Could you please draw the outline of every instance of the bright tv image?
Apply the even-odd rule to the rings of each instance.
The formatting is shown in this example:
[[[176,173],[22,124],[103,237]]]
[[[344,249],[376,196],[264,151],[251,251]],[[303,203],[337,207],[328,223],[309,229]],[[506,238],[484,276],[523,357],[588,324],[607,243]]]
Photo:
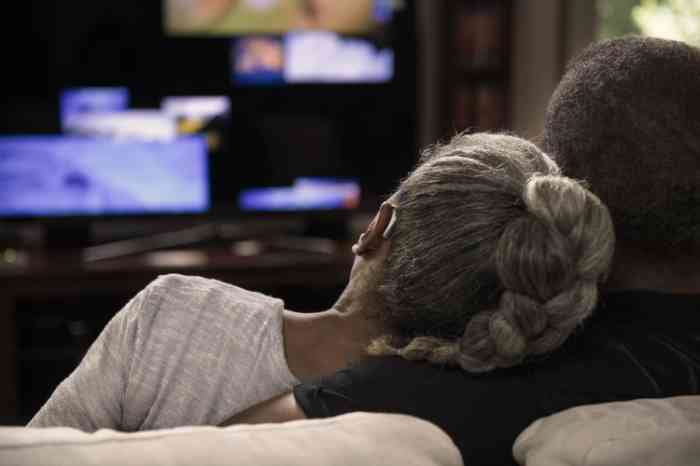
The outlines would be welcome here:
[[[246,85],[272,85],[284,83],[284,52],[282,39],[278,37],[245,37],[232,40],[231,54],[232,81],[237,84]]]
[[[228,96],[170,96],[162,99],[160,109],[163,114],[175,120],[177,133],[181,135],[196,134],[203,134],[206,138],[209,151],[215,153],[221,149],[230,120],[230,100]]]
[[[225,116],[230,110],[230,102],[228,96],[172,96],[164,98],[161,102],[161,111],[165,114],[180,119],[185,119],[208,120],[220,116]]]
[[[200,136],[190,136],[165,142],[134,140],[95,139],[79,137],[43,136],[0,136],[0,216],[11,217],[108,215],[203,213],[209,208],[208,160],[205,139]]]
[[[287,34],[285,38],[284,80],[288,83],[339,83],[386,82],[392,80],[394,69],[394,51],[388,48],[380,49],[367,40],[359,38],[347,38],[331,32],[315,31],[303,31]]]
[[[390,21],[395,7],[400,3],[395,0],[166,0],[164,6],[164,24],[166,32],[172,35],[212,35],[225,36],[251,34],[279,34],[298,29],[326,30],[349,34],[365,34]]]
[[[232,83],[242,85],[309,84],[318,83],[382,83],[391,81],[394,74],[394,51],[390,48],[380,48],[367,39],[342,36],[332,32],[318,31],[299,31],[286,34],[281,37],[249,37],[234,39],[231,46],[231,57]]]
[[[292,186],[251,188],[244,190],[240,193],[238,202],[240,210],[247,211],[280,211],[303,210],[324,210],[351,209],[357,207],[360,201],[360,187],[356,181],[327,178],[315,178],[305,177],[296,179]]]
[[[130,110],[89,113],[80,114],[73,117],[64,129],[65,133],[89,137],[102,137],[120,139],[135,139],[161,141],[168,141],[174,139],[177,135],[177,126],[175,117],[169,115],[159,110],[147,109],[130,109]]]
[[[63,90],[59,97],[59,102],[61,127],[64,131],[69,130],[75,125],[76,120],[83,118],[87,115],[93,115],[99,113],[121,111],[128,108],[130,96],[127,87],[78,87]]]

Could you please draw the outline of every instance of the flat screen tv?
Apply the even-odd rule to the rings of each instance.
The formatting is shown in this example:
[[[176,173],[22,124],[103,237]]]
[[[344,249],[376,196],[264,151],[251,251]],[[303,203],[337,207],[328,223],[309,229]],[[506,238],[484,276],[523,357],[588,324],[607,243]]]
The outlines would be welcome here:
[[[306,218],[314,216],[345,217],[352,208],[372,209],[408,171],[416,159],[415,7],[411,0],[242,0],[226,1],[164,0],[140,3],[136,11],[130,2],[111,2],[107,8],[87,2],[68,2],[59,9],[32,9],[34,21],[45,25],[47,49],[35,49],[27,75],[46,76],[45,96],[29,103],[16,96],[11,112],[28,116],[2,128],[0,170],[0,222],[11,219],[36,223],[126,220],[136,216],[150,223],[152,217],[183,217],[183,222],[231,220],[274,211]],[[119,185],[103,182],[102,169],[66,174],[65,167],[83,167],[78,159],[97,160],[102,153],[112,165],[107,172],[121,182],[134,182],[149,173],[150,182],[135,190],[134,198],[143,199],[141,187],[151,194],[173,192],[172,196],[129,205],[88,203],[89,195],[75,196],[80,191],[116,189]],[[165,168],[154,163],[147,170],[141,165],[161,153],[184,152],[183,143],[192,159],[177,165],[186,168],[162,174],[169,183],[189,181],[190,187],[168,191],[151,170]],[[73,196],[73,203],[41,204],[39,191],[51,188],[56,201]],[[42,165],[41,156],[62,170],[32,168],[20,174],[18,166]],[[215,4],[227,7],[217,13],[229,19],[215,22],[206,9]],[[32,95],[40,89],[28,82],[19,95]],[[254,66],[241,65],[249,54]],[[188,163],[207,169],[190,171]],[[17,166],[18,153],[27,159]],[[26,138],[25,146],[14,142]]]
[[[134,139],[92,138],[58,135],[0,136],[0,218],[59,218],[74,217],[197,214],[206,212],[210,206],[207,155],[205,139],[200,136],[188,136],[166,141]]]

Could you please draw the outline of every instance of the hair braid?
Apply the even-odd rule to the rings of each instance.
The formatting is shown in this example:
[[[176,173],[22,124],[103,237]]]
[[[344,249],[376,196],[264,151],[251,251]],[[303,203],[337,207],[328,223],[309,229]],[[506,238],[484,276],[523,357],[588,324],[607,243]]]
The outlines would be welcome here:
[[[557,348],[592,311],[597,301],[598,292],[597,281],[601,280],[608,269],[612,254],[612,223],[607,211],[597,198],[574,180],[561,176],[534,176],[527,183],[523,195],[528,214],[513,221],[506,227],[496,250],[496,259],[499,275],[505,288],[497,309],[480,313],[489,318],[487,322],[477,315],[468,322],[462,341],[462,352],[472,358],[458,361],[463,366],[475,358],[483,363],[483,370],[515,365],[530,354],[541,354]],[[493,341],[493,353],[484,354],[483,338]],[[602,237],[608,241],[597,241]]]
[[[604,279],[611,261],[614,244],[613,226],[608,211],[599,199],[578,182],[561,175],[555,162],[529,142],[511,136],[492,134],[460,135],[445,145],[435,145],[424,154],[418,167],[400,186],[397,220],[390,251],[384,266],[378,290],[384,306],[380,317],[392,329],[391,336],[375,340],[367,350],[374,355],[396,355],[412,360],[426,360],[433,363],[457,365],[470,372],[482,372],[518,364],[529,355],[541,354],[557,348],[593,310],[598,296],[597,283]]]

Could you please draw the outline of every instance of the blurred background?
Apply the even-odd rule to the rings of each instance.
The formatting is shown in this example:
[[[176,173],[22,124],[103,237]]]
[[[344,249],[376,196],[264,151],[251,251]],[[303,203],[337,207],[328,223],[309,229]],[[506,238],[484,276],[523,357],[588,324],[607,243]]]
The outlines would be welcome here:
[[[27,0],[3,6],[0,136],[0,424],[25,423],[76,364],[109,318],[135,293],[160,274],[175,272],[212,277],[283,298],[290,309],[312,312],[328,308],[344,286],[353,259],[349,247],[376,209],[414,165],[421,147],[462,131],[509,131],[534,140],[541,134],[545,106],[569,59],[593,40],[633,33],[667,37],[700,45],[700,0],[170,0],[104,2]]]

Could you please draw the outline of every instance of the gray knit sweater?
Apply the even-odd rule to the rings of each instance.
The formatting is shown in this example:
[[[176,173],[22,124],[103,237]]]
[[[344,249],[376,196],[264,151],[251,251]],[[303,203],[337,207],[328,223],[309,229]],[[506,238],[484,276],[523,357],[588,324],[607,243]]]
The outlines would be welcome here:
[[[155,429],[186,425],[214,425],[253,405],[289,390],[297,383],[285,360],[282,330],[283,301],[214,280],[172,274],[159,277],[138,294],[111,319],[73,373],[60,384],[50,398],[29,423],[29,427],[66,426],[88,431],[106,428],[128,431]]]

